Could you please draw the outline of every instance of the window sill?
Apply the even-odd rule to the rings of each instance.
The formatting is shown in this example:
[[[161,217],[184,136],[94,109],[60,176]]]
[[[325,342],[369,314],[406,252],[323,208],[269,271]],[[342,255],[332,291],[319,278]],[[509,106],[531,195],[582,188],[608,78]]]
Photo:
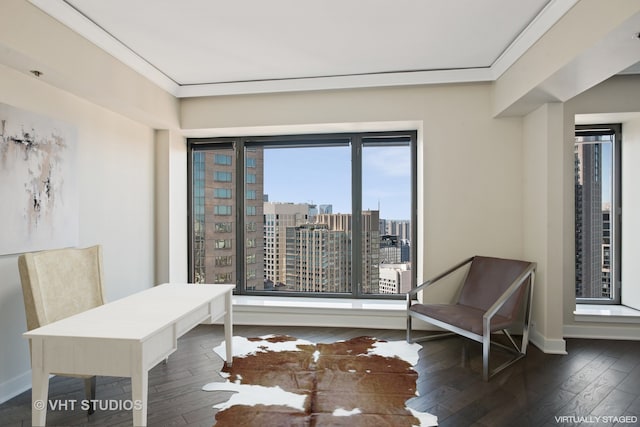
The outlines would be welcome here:
[[[375,311],[382,310],[402,311],[406,310],[406,304],[405,300],[387,300],[328,298],[290,297],[255,296],[239,295],[233,297],[234,308],[247,306],[256,307],[291,308],[314,309],[356,310],[366,311],[371,310]]]
[[[247,296],[233,296],[233,314],[234,324],[245,325],[277,325],[360,328],[401,329],[406,328],[406,302],[402,300],[379,300],[295,297]]]
[[[623,305],[603,305],[581,304],[577,304],[574,313],[575,320],[581,322],[619,323],[640,323],[640,311]]]

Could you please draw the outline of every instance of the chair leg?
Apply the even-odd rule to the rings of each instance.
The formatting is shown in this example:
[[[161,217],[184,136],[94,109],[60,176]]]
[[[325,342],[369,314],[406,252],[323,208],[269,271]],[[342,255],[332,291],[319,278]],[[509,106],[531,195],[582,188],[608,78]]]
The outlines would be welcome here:
[[[485,334],[483,337],[483,380],[488,381],[490,376],[489,369],[489,363],[490,347],[491,343],[490,338],[490,334]]]
[[[87,399],[91,401],[95,400],[96,390],[96,376],[91,376],[93,377],[85,378],[84,380],[85,394]],[[88,415],[95,413],[94,405],[91,403],[88,410]]]

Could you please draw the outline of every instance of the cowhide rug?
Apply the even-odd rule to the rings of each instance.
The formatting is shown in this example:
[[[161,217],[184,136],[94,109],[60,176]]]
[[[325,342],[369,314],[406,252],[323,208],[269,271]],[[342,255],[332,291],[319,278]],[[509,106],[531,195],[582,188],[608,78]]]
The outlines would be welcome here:
[[[408,408],[405,401],[417,395],[416,388],[417,372],[412,368],[417,362],[420,345],[399,341],[384,341],[369,337],[360,337],[328,344],[314,343],[287,336],[266,336],[258,338],[233,337],[233,365],[222,369],[222,374],[226,381],[209,383],[202,388],[207,391],[219,390],[236,392],[228,401],[214,406],[218,409],[215,427],[236,426],[248,427],[295,426],[403,427],[405,426],[437,426],[437,417]],[[224,358],[225,348],[223,343],[213,350]]]

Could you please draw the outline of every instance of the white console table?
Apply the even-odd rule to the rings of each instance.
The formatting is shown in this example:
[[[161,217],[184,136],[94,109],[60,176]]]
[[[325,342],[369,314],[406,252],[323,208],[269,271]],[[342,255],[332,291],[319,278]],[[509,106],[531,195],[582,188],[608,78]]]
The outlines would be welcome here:
[[[133,406],[133,425],[146,427],[147,417],[148,371],[175,351],[178,338],[200,323],[210,323],[224,316],[224,324],[226,348],[226,363],[232,364],[232,292],[234,285],[163,284],[30,331],[23,335],[31,341],[32,375],[32,425],[45,426],[48,397],[49,375],[53,373],[107,376],[130,377],[132,385],[132,402],[142,402],[138,407]]]

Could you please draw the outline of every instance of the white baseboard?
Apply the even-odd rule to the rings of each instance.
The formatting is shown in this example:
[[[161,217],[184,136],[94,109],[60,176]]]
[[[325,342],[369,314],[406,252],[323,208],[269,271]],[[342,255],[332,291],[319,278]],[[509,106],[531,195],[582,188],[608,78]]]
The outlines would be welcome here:
[[[547,354],[556,354],[565,355],[567,354],[566,347],[566,343],[564,339],[550,339],[541,334],[535,329],[530,331],[530,342],[543,352]]]
[[[640,330],[637,326],[629,327],[598,325],[564,325],[564,336],[568,338],[602,339],[615,340],[640,340]]]
[[[31,371],[28,371],[0,384],[0,404],[5,402],[27,390],[31,389]]]

